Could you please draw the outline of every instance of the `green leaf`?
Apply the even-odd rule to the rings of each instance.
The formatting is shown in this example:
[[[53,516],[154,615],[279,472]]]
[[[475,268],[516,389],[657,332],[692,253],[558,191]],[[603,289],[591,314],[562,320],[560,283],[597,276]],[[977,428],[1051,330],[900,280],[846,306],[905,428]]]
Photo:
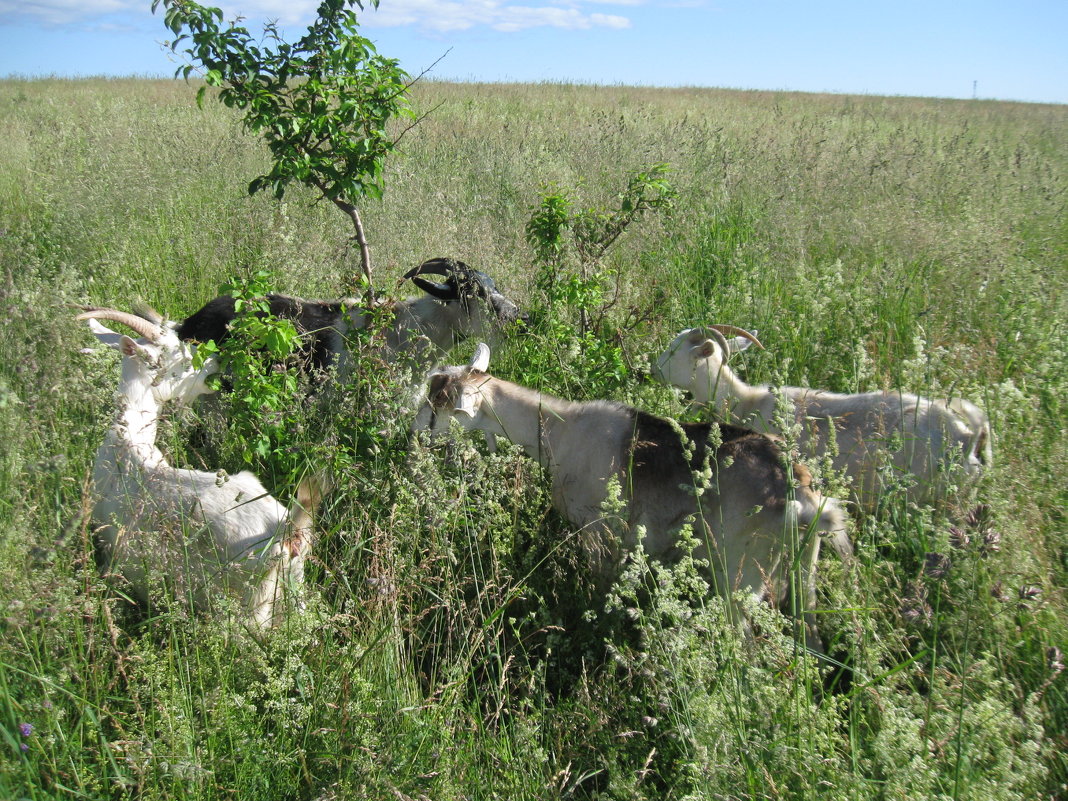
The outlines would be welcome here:
[[[219,355],[219,348],[213,339],[199,345],[194,353],[193,360],[193,367],[198,370],[201,369],[210,357]]]
[[[289,354],[289,341],[283,332],[276,328],[272,328],[267,331],[264,343],[269,353],[275,356],[285,356]]]

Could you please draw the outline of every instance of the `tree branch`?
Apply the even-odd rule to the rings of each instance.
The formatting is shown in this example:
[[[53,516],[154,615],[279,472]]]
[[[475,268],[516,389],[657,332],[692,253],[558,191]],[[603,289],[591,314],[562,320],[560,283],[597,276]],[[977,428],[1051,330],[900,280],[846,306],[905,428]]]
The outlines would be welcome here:
[[[365,232],[359,212],[356,206],[340,198],[330,196],[325,182],[317,176],[313,176],[311,180],[324,196],[349,217],[353,224],[355,231],[355,238],[360,250],[362,271],[366,281],[368,293],[372,291],[371,257],[370,248],[366,238]]]

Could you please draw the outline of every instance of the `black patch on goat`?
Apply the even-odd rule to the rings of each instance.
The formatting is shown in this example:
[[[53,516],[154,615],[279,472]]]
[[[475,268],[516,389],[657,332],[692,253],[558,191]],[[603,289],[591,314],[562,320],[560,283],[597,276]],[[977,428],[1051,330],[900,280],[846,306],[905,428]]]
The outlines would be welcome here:
[[[342,348],[341,326],[346,306],[340,301],[326,301],[308,300],[277,294],[268,294],[270,315],[292,321],[301,335],[307,340],[311,364],[315,369],[328,367]],[[235,301],[232,296],[224,295],[213,299],[183,321],[177,328],[179,339],[203,342],[213,340],[220,345],[228,338],[230,323],[236,318]]]
[[[201,309],[188,317],[177,327],[176,332],[180,339],[188,341],[206,342],[212,339],[218,344],[225,340],[228,335],[228,324],[236,317],[234,297],[224,295],[215,298],[206,303]]]
[[[631,485],[634,491],[644,486],[676,487],[681,484],[689,486],[694,482],[693,472],[704,469],[712,426],[718,427],[721,441],[711,465],[713,476],[709,490],[716,493],[716,477],[719,471],[739,466],[752,480],[755,485],[769,488],[768,503],[779,505],[787,492],[787,475],[781,450],[774,439],[740,426],[712,422],[676,424],[672,421],[638,410],[633,410],[633,435],[629,454]],[[694,449],[688,463],[684,460],[683,443],[678,432],[678,425]],[[729,459],[731,467],[722,466]]]

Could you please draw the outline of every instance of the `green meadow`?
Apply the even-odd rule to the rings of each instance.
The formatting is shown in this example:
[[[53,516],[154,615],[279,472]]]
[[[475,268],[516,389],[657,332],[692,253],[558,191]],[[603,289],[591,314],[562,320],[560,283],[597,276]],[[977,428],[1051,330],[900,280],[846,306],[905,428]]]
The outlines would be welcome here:
[[[96,344],[68,304],[150,305],[176,320],[196,310],[228,280],[270,270],[276,290],[311,298],[352,295],[358,263],[348,219],[306,191],[248,197],[247,183],[268,169],[268,152],[230,110],[210,101],[197,109],[194,85],[166,80],[3,80],[0,90],[0,797],[16,799],[836,799],[1068,799],[1068,337],[1068,106],[998,102],[575,85],[416,84],[413,101],[422,117],[388,164],[385,198],[363,205],[377,289],[404,298],[401,273],[430,257],[452,256],[488,273],[518,303],[556,315],[542,333],[499,343],[491,372],[571,399],[612,398],[679,419],[701,418],[684,397],[646,379],[649,363],[681,328],[721,322],[758,330],[766,349],[741,354],[733,364],[748,381],[854,391],[889,389],[972,399],[991,417],[995,463],[975,490],[920,509],[891,491],[876,513],[851,518],[858,563],[851,571],[827,548],[820,563],[818,623],[831,663],[806,654],[777,610],[753,606],[754,636],[729,625],[722,600],[695,592],[693,574],[633,560],[607,597],[592,593],[576,533],[553,511],[545,475],[513,447],[488,453],[480,436],[431,447],[410,441],[409,377],[368,362],[352,392],[310,402],[292,448],[354,443],[321,509],[304,610],[262,640],[247,635],[224,608],[200,615],[179,601],[136,609],[95,569],[90,521],[92,458],[113,417],[118,360]],[[634,221],[591,268],[582,296],[546,301],[545,269],[524,233],[544,195],[567,196],[575,209],[612,210],[634,174],[666,163],[675,201]],[[176,465],[244,470],[222,403],[169,414],[160,441]],[[475,343],[457,345],[448,363],[466,363]],[[261,478],[281,498],[294,490],[266,473]],[[560,269],[578,271],[574,251],[563,252]]]

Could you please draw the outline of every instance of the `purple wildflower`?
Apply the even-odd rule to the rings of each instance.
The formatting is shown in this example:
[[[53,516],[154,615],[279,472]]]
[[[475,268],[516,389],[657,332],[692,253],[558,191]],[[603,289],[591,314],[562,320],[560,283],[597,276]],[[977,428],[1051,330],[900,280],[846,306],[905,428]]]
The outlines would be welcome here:
[[[24,722],[19,724],[19,731],[23,737],[27,737],[31,736],[33,729],[32,724]]]
[[[29,750],[29,745],[25,743],[21,743],[20,742],[19,747],[22,752],[28,752]]]

